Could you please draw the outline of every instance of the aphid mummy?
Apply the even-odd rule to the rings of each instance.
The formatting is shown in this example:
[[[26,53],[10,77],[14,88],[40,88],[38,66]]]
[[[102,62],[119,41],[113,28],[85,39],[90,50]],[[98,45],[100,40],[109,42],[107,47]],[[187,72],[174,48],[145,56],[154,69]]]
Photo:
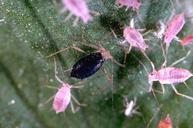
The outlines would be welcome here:
[[[126,6],[127,9],[130,8],[138,10],[139,9],[141,5],[141,1],[139,0],[117,0],[116,3],[118,5],[121,7]]]
[[[85,0],[62,0],[63,6],[64,4],[64,8],[63,10],[67,9],[68,11],[69,9],[70,13],[66,18],[67,21],[72,15],[74,15],[78,18],[76,19],[74,25],[78,20],[79,17],[86,25],[89,21],[93,20],[92,19],[92,15],[91,17],[90,12],[86,3]]]
[[[166,30],[164,34],[164,42],[169,45],[171,42],[175,37],[181,30],[183,27],[185,23],[184,13],[180,13],[182,14],[179,14],[173,17],[173,18],[168,24]]]
[[[173,128],[172,124],[173,126],[173,124],[171,119],[169,115],[167,115],[167,117],[161,120],[160,121],[157,127],[158,128]]]
[[[185,38],[180,41],[181,45],[187,45],[191,43],[193,43],[193,34],[186,36]]]

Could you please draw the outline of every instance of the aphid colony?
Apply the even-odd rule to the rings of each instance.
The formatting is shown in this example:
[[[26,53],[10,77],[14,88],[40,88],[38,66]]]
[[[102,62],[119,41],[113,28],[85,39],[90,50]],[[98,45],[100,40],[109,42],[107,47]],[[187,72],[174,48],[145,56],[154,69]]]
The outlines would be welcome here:
[[[176,36],[182,29],[185,23],[184,12],[176,15],[168,22],[166,27],[161,21],[160,24],[160,30],[153,32],[153,35],[160,39],[164,38],[163,39],[163,44],[160,46],[166,45],[166,49],[162,48],[163,54],[165,61],[160,69],[156,70],[153,63],[146,54],[145,51],[149,47],[139,30],[134,28],[133,19],[131,21],[131,25],[124,28],[123,33],[124,41],[121,43],[127,43],[129,46],[129,51],[126,51],[128,55],[131,49],[131,48],[135,48],[139,50],[145,57],[150,63],[152,67],[152,71],[150,73],[147,71],[147,75],[149,84],[148,92],[152,91],[152,86],[154,81],[160,82],[164,94],[164,84],[170,84],[172,88],[176,94],[191,100],[193,100],[193,97],[189,96],[183,94],[178,92],[175,86],[178,83],[185,83],[186,80],[193,76],[191,72],[185,69],[174,67],[174,65],[182,61],[189,55],[191,51],[188,52],[186,56],[174,62],[171,66],[167,66],[167,58],[169,45],[171,44],[173,39],[178,39],[181,45],[187,45],[193,42],[193,35],[187,35],[184,39],[180,40]],[[124,68],[124,64],[122,64],[115,60],[107,49],[104,48],[101,44],[97,45],[87,44],[83,44],[84,45],[96,49],[96,52],[91,53],[78,60],[72,67],[71,71],[70,76],[82,80],[88,78],[96,73],[102,66],[105,61],[110,60],[114,63],[123,68]],[[55,77],[59,82],[62,86],[58,90],[54,97],[53,108],[57,113],[64,112],[71,101],[71,97],[79,106],[85,106],[85,104],[80,104],[71,93],[71,88],[79,88],[79,86],[74,86],[64,82],[57,76],[56,64],[56,60],[54,58],[55,66]],[[70,18],[74,14],[76,17],[75,24],[79,18],[86,24],[93,19],[88,8],[84,0],[61,0],[64,6],[64,10],[69,10],[70,12],[69,16],[66,17],[66,20]],[[126,9],[132,8],[138,10],[142,3],[138,0],[117,0],[116,3],[119,7],[126,7]],[[127,98],[125,98],[126,101],[124,114],[129,117],[133,116],[133,114],[141,114],[137,110],[136,103],[136,99],[132,100],[128,103]],[[171,120],[169,116],[159,122],[158,128],[172,128],[172,124]],[[55,56],[57,54],[63,51],[65,51],[71,48],[81,52],[85,52],[83,50],[75,46],[71,46],[48,56],[49,57]],[[71,110],[74,110],[73,105]],[[141,63],[146,70],[145,66]]]

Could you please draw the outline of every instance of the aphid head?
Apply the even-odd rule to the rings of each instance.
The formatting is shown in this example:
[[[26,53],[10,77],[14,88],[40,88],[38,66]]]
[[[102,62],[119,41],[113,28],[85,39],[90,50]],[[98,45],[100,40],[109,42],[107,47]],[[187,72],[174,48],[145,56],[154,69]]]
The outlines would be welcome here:
[[[113,58],[111,54],[109,51],[102,47],[101,48],[100,46],[99,51],[104,59],[106,60],[110,59],[114,59]]]
[[[81,16],[82,21],[86,24],[90,21],[92,21],[92,16],[89,14],[85,14]]]
[[[148,76],[148,80],[150,85],[152,85],[153,80],[154,81],[157,81],[157,70],[156,72],[155,70],[151,72]]]

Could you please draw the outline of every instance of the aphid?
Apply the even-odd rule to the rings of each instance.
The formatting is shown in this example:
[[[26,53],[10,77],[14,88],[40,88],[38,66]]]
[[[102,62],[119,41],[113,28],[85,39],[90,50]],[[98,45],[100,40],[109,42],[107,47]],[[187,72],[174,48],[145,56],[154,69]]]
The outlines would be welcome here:
[[[124,112],[125,116],[130,117],[131,117],[135,114],[139,115],[142,114],[137,111],[138,107],[136,105],[136,96],[133,101],[132,99],[129,103],[128,100],[125,96],[125,101],[126,103],[125,104],[126,108]]]
[[[150,63],[152,66],[153,67],[154,67],[153,63],[151,61],[148,56],[147,56],[145,52],[146,48],[148,48],[148,45],[146,44],[142,35],[138,30],[134,28],[134,23],[133,18],[130,22],[130,26],[126,27],[125,28],[123,32],[123,36],[125,39],[126,40],[122,42],[126,42],[130,45],[128,51],[125,52],[128,54],[132,48],[133,47],[134,47],[138,48],[147,59]],[[126,61],[126,56],[125,59]]]
[[[185,81],[189,79],[189,78],[193,76],[193,74],[189,71],[185,69],[173,67],[173,66],[177,64],[185,59],[190,55],[191,51],[190,50],[187,54],[187,55],[176,61],[170,66],[166,67],[162,67],[161,69],[157,70],[156,71],[155,66],[152,67],[153,71],[150,73],[148,73],[148,71],[144,64],[138,59],[137,60],[141,63],[148,75],[148,81],[150,85],[148,91],[149,92],[153,91],[152,90],[152,86],[154,81],[156,81],[160,82],[162,88],[162,92],[164,95],[165,91],[164,84],[170,84],[175,93],[180,96],[184,97],[188,99],[193,100],[193,97],[189,96],[183,94],[178,92],[174,84],[182,83],[186,84]]]
[[[180,41],[181,45],[187,45],[191,43],[193,43],[193,34],[186,36],[185,38]]]
[[[154,36],[155,36],[160,39],[163,39],[161,38],[165,35],[164,34],[166,27],[162,21],[159,21],[157,25],[157,29],[159,29],[155,32],[153,32]]]
[[[71,86],[67,84],[64,83],[61,88],[59,88],[55,96],[54,95],[53,108],[54,109],[56,113],[64,112],[69,104],[71,100],[71,91],[70,93],[71,89]]]
[[[102,66],[104,61],[111,59],[109,60],[111,60],[118,65],[122,67],[124,67],[125,66],[121,64],[114,59],[113,58],[109,51],[105,49],[102,45],[97,46],[93,45],[90,45],[82,43],[82,44],[86,46],[91,47],[97,50],[97,51],[86,56],[80,59],[72,66],[71,77],[74,77],[78,79],[84,79],[89,77],[96,73]],[[47,57],[50,57],[54,55],[59,53],[60,51],[59,52],[54,53]],[[69,47],[75,49],[79,51],[81,50],[73,47]],[[67,47],[66,49],[62,50],[61,51],[64,51],[68,49]]]
[[[123,35],[125,39],[130,45],[130,47],[134,47],[138,48],[142,51],[144,52],[147,47],[148,49],[148,46],[145,42],[142,35],[135,29],[131,27],[126,27],[125,29],[124,27]]]
[[[168,24],[166,30],[164,34],[164,41],[168,46],[171,42],[181,30],[183,27],[185,23],[184,13],[181,13],[177,15],[173,17],[173,18]]]
[[[70,13],[65,19],[65,21],[69,19],[69,17],[70,19],[73,14],[74,16],[75,14],[76,18],[74,22],[74,25],[76,25],[77,21],[78,23],[79,18],[86,24],[90,21],[92,20],[92,16],[90,14],[89,10],[85,1],[86,0],[62,0],[63,6],[64,4],[63,12],[67,10],[71,11],[70,12]]]
[[[157,127],[158,128],[173,128],[172,124],[173,126],[173,124],[171,119],[169,115],[167,115],[167,117],[161,120],[160,121]]]
[[[55,77],[58,82],[61,82],[59,83],[63,85],[58,89],[58,90],[56,94],[54,96],[53,105],[52,105],[54,110],[55,110],[56,113],[64,112],[68,106],[71,101],[71,96],[75,102],[80,106],[87,106],[84,104],[80,104],[76,98],[71,94],[71,88],[80,88],[83,86],[74,86],[67,84],[69,83],[64,83],[57,75],[58,71],[57,73],[57,68],[55,59],[54,57],[55,69]],[[72,104],[71,105],[73,113],[75,113],[76,112]]]
[[[118,4],[120,8],[121,7],[126,6],[126,10],[130,8],[138,10],[139,9],[141,5],[141,1],[139,0],[117,0],[116,2],[117,6]]]
[[[178,60],[172,64],[172,66],[162,68],[159,70],[155,70],[153,67],[153,71],[148,75],[148,80],[150,85],[149,90],[150,91],[152,90],[152,86],[154,81],[156,81],[160,82],[162,88],[163,94],[165,91],[165,89],[163,85],[166,84],[170,84],[172,88],[176,94],[191,100],[193,100],[193,97],[188,96],[178,92],[176,89],[174,84],[181,83],[185,83],[186,85],[185,81],[189,79],[189,78],[193,76],[193,74],[189,71],[185,69],[173,67],[173,65],[174,65],[184,60],[190,53],[190,51],[189,51],[186,56]]]

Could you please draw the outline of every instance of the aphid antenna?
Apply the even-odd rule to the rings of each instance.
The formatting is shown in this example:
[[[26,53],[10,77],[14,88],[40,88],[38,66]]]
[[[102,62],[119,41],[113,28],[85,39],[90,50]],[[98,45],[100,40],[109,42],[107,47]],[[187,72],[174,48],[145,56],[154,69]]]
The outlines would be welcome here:
[[[183,61],[190,55],[191,51],[190,49],[185,56],[177,60],[170,65],[168,66],[170,67],[176,65],[181,62]]]
[[[58,54],[67,50],[72,49],[73,49],[80,52],[85,53],[85,51],[81,49],[74,45],[75,46],[71,46],[60,50],[45,57],[48,58],[49,58]]]
[[[133,53],[132,55],[137,61],[138,59],[138,62],[142,65],[145,70],[147,77],[149,74],[148,69],[146,67],[140,59],[137,58],[139,57],[136,57]],[[148,92],[151,92],[152,90],[153,82],[151,81],[149,81],[149,89],[148,90],[144,89]],[[155,70],[155,69],[154,68],[154,70]]]

